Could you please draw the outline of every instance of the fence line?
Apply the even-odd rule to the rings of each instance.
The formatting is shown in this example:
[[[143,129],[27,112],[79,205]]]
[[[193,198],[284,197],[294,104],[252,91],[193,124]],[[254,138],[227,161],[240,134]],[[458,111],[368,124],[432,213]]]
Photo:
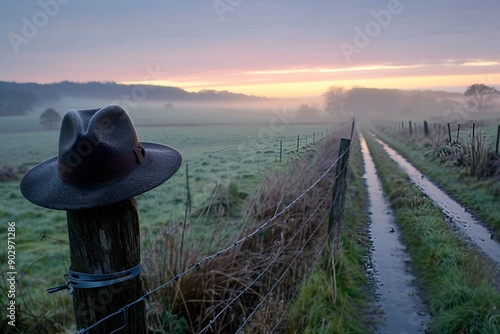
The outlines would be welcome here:
[[[299,235],[301,231],[302,232],[313,216],[319,209],[323,203],[327,200],[326,195],[321,202],[314,210],[308,218],[295,233],[288,242],[275,257],[273,261],[265,268],[262,271],[249,285],[235,297],[212,319],[209,324],[197,333],[200,334],[206,332],[213,324],[218,317],[222,315],[229,307],[232,303],[238,299],[254,285],[271,267],[271,266],[275,264],[277,260],[292,243]],[[274,287],[270,291],[255,308],[253,312],[248,316],[242,326],[244,326],[263,302],[267,299],[271,292],[273,291]],[[305,247],[305,246],[321,227],[321,223],[320,223],[297,254],[296,258]],[[285,271],[285,273],[279,278],[275,284],[275,286],[282,281],[284,276],[288,271],[292,265],[295,261],[295,257]],[[325,220],[329,213],[329,210],[326,215],[319,221],[321,222]],[[332,182],[328,190],[331,191],[333,187],[334,182]],[[332,203],[330,207],[333,205]]]
[[[167,287],[193,271],[205,263],[233,249],[254,236],[268,226],[292,207],[303,198],[325,178],[339,162],[343,158],[345,154],[349,154],[349,150],[347,150],[334,161],[318,179],[284,208],[269,219],[252,232],[228,246],[200,260],[183,272],[177,275],[165,283],[154,289],[146,293],[142,296],[134,301],[124,306],[118,310],[99,320],[89,327],[79,330],[76,334],[83,334],[95,328],[107,320],[116,316],[121,315],[123,316],[125,322],[127,315],[127,310],[134,305],[143,301],[144,301],[156,292]],[[262,300],[250,315],[253,316],[258,308],[265,299]],[[336,175],[331,185],[332,186],[340,175]],[[289,266],[278,282],[280,282],[290,267]],[[112,332],[114,333],[124,328],[123,326]],[[245,324],[249,321],[246,319],[244,323]],[[213,325],[213,320],[209,323]],[[343,168],[347,168],[348,164]],[[271,291],[266,296],[270,295]],[[295,258],[292,262],[295,262]],[[273,289],[277,286],[275,285]]]

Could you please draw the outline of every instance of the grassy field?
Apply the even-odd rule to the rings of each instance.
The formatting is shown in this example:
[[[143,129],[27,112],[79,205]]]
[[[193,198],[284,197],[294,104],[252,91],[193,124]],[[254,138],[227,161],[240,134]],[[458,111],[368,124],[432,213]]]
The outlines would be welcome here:
[[[189,176],[193,207],[188,222],[188,230],[186,236],[186,248],[192,243],[205,243],[209,252],[241,230],[239,215],[227,215],[219,219],[210,219],[206,216],[200,217],[196,215],[212,197],[216,188],[222,192],[227,189],[238,192],[242,197],[251,196],[256,192],[265,173],[284,165],[289,158],[296,156],[297,136],[302,137],[300,147],[307,145],[304,137],[308,136],[308,144],[312,144],[313,136],[318,141],[329,130],[324,126],[289,125],[278,128],[266,126],[243,126],[202,125],[196,126],[137,127],[140,141],[162,143],[176,148],[183,156],[183,166],[169,181],[151,191],[137,197],[143,237],[143,253],[147,254],[151,236],[166,229],[177,230],[184,218],[186,195],[186,165],[189,165]],[[24,199],[19,190],[19,180],[0,183],[0,217],[3,222],[0,227],[0,238],[7,240],[7,222],[16,221],[16,264],[19,275],[17,300],[21,307],[20,312],[25,322],[45,324],[54,322],[63,328],[72,321],[70,297],[64,293],[47,296],[46,289],[63,283],[61,275],[66,272],[70,264],[65,212],[46,209],[36,206]],[[57,154],[58,131],[0,133],[0,165],[9,165],[17,168],[30,166]],[[283,143],[283,163],[279,163],[280,139]],[[6,263],[7,251],[2,249],[0,255],[1,263]],[[5,282],[2,286],[2,293],[6,294]]]

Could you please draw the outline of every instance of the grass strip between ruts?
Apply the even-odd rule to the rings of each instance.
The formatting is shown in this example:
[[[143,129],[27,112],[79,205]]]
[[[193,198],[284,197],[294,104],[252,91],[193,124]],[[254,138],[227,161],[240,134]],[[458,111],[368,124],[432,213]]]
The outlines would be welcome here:
[[[410,181],[408,177],[387,154],[379,143],[375,142],[372,136],[365,133],[365,137],[384,189],[388,196],[405,244],[408,248],[419,284],[424,289],[424,295],[432,316],[431,330],[435,333],[500,333],[500,294],[494,287],[490,279],[491,269],[481,259],[480,254],[457,235],[445,221],[442,212],[415,186]]]

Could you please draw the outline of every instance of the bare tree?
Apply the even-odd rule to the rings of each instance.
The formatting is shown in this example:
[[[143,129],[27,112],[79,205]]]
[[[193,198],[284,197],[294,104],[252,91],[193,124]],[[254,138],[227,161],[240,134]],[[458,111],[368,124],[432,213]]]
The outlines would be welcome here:
[[[345,111],[343,107],[345,99],[346,92],[343,87],[336,86],[332,86],[323,94],[324,102],[324,108],[327,114],[335,115],[339,115],[339,116],[343,115],[344,111]]]
[[[45,110],[45,112],[40,115],[40,124],[46,128],[46,129],[51,130],[55,128],[57,124],[61,121],[61,117],[59,113],[53,109],[49,108]]]
[[[483,84],[474,84],[467,88],[464,94],[469,99],[468,104],[472,107],[476,108],[479,113],[483,112],[491,101],[496,98],[500,95],[500,91],[497,90],[493,87],[487,86]]]
[[[305,103],[300,105],[297,110],[297,115],[298,117],[309,118],[313,118],[321,115],[321,112],[319,104],[315,102],[308,103],[310,104]]]

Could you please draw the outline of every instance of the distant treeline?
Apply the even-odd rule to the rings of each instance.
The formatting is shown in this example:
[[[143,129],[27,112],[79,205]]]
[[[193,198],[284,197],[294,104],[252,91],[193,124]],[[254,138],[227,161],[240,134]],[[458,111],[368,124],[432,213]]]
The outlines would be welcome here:
[[[346,90],[342,87],[332,86],[328,90],[324,95],[324,104],[326,113],[331,115],[347,117],[358,116],[381,117],[396,117],[400,118],[417,117],[428,117],[445,114],[452,111],[461,110],[466,107],[463,94],[438,91],[416,91],[393,89],[357,88]]]
[[[427,91],[406,91],[394,89],[381,89],[355,88],[346,92],[344,104],[345,109],[356,115],[370,114],[374,116],[401,116],[405,117],[409,116],[434,115],[442,114],[448,110],[456,108],[460,108],[461,104],[462,95],[454,93]]]
[[[31,90],[22,89],[12,86],[6,85],[2,82],[0,82],[0,116],[11,116],[26,115],[26,113],[32,110],[37,103],[57,101],[61,99],[58,95],[44,92],[35,92]]]
[[[204,90],[196,93],[192,93],[176,87],[153,86],[147,85],[123,85],[112,82],[98,82],[78,83],[66,81],[58,83],[47,84],[6,82],[0,81],[0,116],[11,115],[24,115],[29,111],[38,103],[59,101],[63,97],[72,97],[117,100],[122,99],[124,96],[141,101],[145,99],[169,102],[175,102],[179,101],[190,102],[221,102],[244,101],[249,102],[254,101],[265,101],[266,98],[233,93],[225,91]]]

